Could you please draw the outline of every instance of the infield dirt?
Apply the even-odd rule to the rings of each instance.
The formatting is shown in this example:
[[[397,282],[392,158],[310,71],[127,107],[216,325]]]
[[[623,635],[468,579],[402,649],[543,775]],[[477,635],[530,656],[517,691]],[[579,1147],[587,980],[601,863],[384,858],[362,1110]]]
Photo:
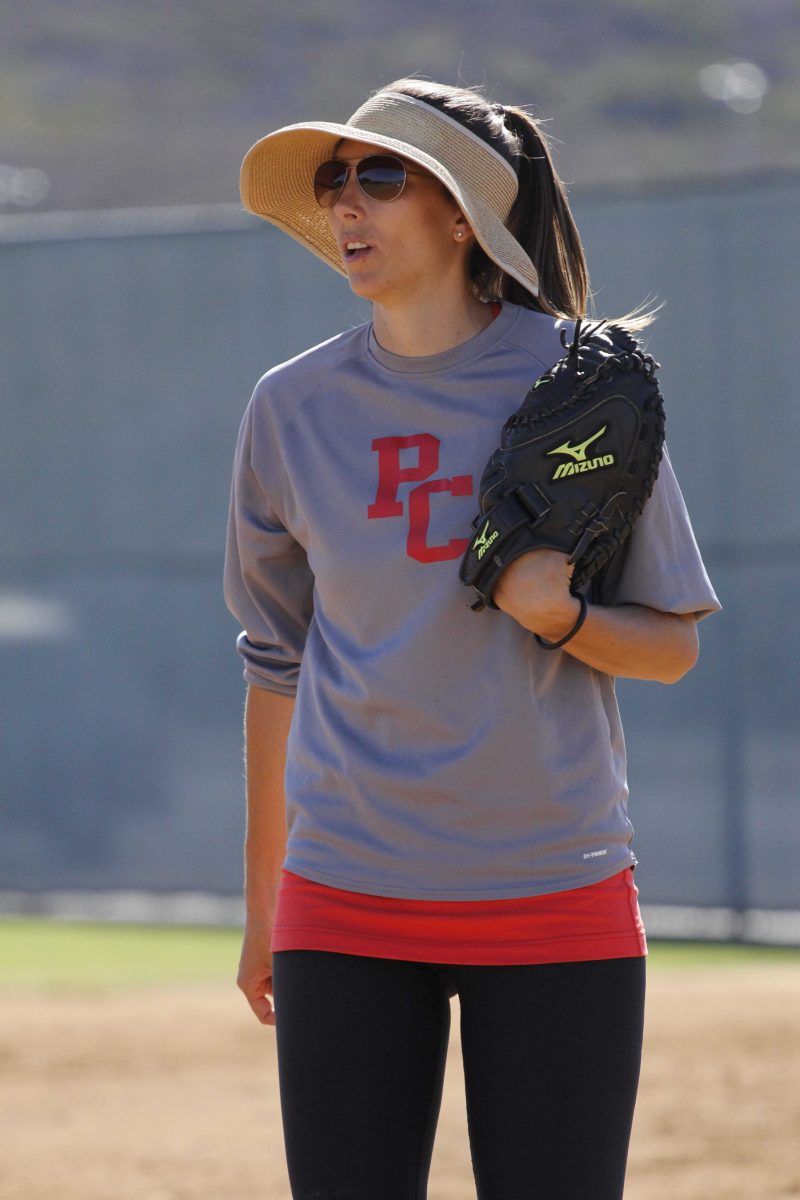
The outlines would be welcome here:
[[[19,992],[0,995],[0,1120],[4,1132],[0,1185],[1,1200],[253,1200],[287,1200],[290,1196],[283,1155],[273,1030],[259,1026],[234,988],[214,984],[181,989],[66,993]],[[800,961],[796,964],[737,968],[654,970],[650,974],[645,1055],[625,1200],[779,1200],[800,1196],[800,1086]],[[469,1158],[458,1035],[458,1002],[455,998],[445,1090],[430,1179],[429,1200],[469,1200],[475,1196]]]

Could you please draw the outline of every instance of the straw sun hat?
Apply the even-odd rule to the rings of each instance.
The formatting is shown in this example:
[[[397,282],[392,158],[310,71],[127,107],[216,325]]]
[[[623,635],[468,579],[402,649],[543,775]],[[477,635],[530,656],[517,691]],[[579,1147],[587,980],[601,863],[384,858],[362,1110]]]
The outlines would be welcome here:
[[[312,185],[316,169],[332,156],[336,141],[347,139],[380,146],[418,164],[440,180],[455,199],[484,251],[499,267],[536,297],[539,289],[537,270],[521,245],[505,226],[519,187],[515,170],[497,151],[458,122],[420,99],[388,90],[374,95],[344,124],[317,122],[286,126],[260,139],[248,152],[241,167],[240,188],[243,207],[281,228],[342,274],[346,274],[338,247],[323,209],[316,202]]]

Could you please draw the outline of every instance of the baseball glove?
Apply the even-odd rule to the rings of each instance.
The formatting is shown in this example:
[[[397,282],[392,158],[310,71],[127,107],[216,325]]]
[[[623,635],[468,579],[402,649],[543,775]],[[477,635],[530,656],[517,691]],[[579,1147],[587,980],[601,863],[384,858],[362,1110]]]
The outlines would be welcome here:
[[[658,365],[623,328],[602,322],[585,327],[579,319],[570,346],[563,330],[561,337],[567,353],[532,386],[519,409],[504,423],[500,443],[484,469],[479,491],[480,512],[473,522],[474,534],[460,566],[460,580],[478,594],[472,609],[497,608],[491,599],[500,574],[514,560],[529,551],[546,547],[565,552],[574,566],[570,589],[581,601],[581,615],[574,629],[559,643],[538,642],[550,649],[562,645],[578,630],[587,609],[581,589],[604,568],[629,535],[655,485],[665,436],[663,402],[655,375]]]

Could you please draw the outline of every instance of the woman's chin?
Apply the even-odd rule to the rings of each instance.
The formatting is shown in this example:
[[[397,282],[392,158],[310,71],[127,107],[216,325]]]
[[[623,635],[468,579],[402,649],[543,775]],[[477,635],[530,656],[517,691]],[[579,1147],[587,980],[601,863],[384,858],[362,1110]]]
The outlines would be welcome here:
[[[376,280],[367,278],[366,275],[360,275],[358,272],[348,273],[348,281],[352,292],[356,295],[368,301],[373,301],[381,290]]]

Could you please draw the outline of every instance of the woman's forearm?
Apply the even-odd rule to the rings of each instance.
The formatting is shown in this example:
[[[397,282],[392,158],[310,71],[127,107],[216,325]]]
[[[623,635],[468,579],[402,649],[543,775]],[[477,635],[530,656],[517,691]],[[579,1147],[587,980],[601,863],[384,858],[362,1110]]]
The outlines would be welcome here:
[[[245,743],[247,818],[245,845],[245,903],[248,917],[269,917],[274,907],[286,848],[286,826],[284,780],[287,740],[294,707],[294,698],[250,685],[247,695],[245,711]]]
[[[564,651],[597,670],[616,676],[670,683],[676,682],[695,664],[698,654],[696,620],[693,614],[686,615],[667,613],[632,604],[613,607],[589,606],[585,622],[577,634],[563,647]]]
[[[563,647],[564,651],[590,666],[611,675],[670,683],[676,682],[696,663],[698,652],[695,614],[673,614],[635,604],[608,607],[589,605],[582,628]],[[533,633],[550,642],[560,641],[573,627],[580,613],[580,601],[568,591],[572,569],[565,554],[547,549],[540,549],[523,555],[508,566],[500,576],[493,598],[497,606]]]

